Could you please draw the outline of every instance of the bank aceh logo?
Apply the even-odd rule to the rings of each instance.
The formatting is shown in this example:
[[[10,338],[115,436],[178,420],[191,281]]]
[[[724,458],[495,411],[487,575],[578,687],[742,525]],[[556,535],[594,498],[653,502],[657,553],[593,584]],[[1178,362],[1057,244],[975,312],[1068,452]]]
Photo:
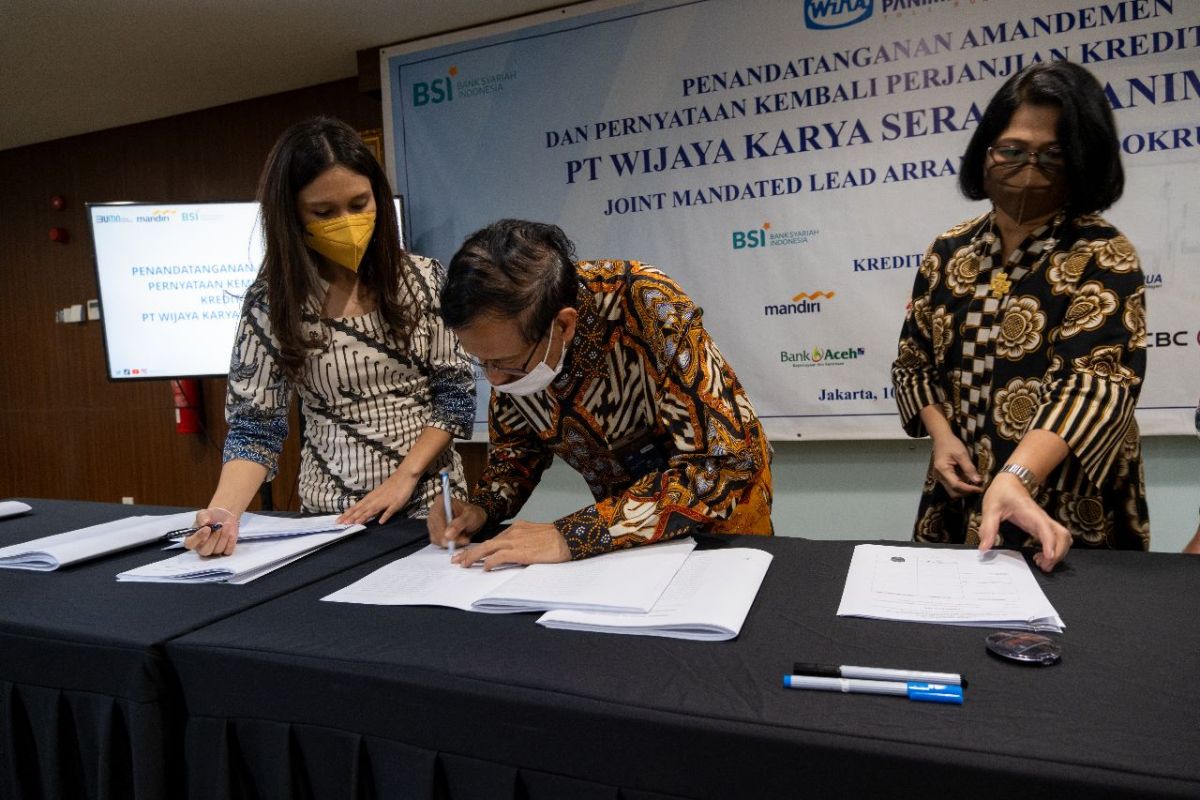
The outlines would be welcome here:
[[[846,27],[862,22],[871,17],[874,10],[874,0],[804,0],[805,27],[815,30],[828,30]]]
[[[838,349],[817,347],[807,348],[797,351],[780,351],[780,364],[792,367],[838,366],[865,356],[865,348],[853,346],[842,349]]]

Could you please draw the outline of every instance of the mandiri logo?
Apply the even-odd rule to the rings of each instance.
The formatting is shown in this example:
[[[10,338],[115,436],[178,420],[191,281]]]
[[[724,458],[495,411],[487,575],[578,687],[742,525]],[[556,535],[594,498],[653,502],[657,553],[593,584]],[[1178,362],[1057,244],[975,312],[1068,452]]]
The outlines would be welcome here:
[[[817,30],[827,30],[847,27],[861,22],[871,17],[874,10],[874,0],[804,0],[805,24],[807,28]]]

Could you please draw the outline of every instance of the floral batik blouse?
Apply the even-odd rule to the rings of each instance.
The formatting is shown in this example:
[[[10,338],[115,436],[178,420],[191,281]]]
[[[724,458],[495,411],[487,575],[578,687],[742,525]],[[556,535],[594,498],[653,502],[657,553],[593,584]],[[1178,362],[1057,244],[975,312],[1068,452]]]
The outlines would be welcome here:
[[[1149,549],[1149,530],[1139,431],[1133,414],[1146,369],[1145,283],[1137,255],[1128,239],[1099,216],[1057,217],[1032,234],[1003,262],[992,212],[945,231],[927,250],[916,279],[891,373],[902,422],[909,436],[927,436],[919,415],[923,406],[939,404],[955,433],[964,441],[986,485],[1005,464],[1027,430],[1044,429],[1059,435],[1069,447],[1069,456],[1043,481],[1034,498],[1071,533],[1076,545],[1121,549]],[[913,535],[917,541],[978,544],[982,494],[952,500],[929,465]],[[1033,545],[1032,536],[1005,522],[1000,532],[1006,546]]]

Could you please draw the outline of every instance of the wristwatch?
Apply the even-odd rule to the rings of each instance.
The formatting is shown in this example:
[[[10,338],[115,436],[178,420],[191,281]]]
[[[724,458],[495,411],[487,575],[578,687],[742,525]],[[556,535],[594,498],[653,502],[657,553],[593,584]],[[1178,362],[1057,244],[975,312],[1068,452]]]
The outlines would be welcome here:
[[[1032,496],[1038,487],[1039,481],[1032,471],[1025,467],[1017,464],[1007,464],[1000,472],[1014,474],[1030,494]]]

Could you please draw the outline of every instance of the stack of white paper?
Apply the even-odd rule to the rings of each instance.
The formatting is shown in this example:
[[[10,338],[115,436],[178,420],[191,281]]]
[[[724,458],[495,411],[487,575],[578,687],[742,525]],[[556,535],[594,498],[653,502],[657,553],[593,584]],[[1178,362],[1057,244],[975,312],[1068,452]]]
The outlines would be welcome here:
[[[890,620],[1061,632],[1065,625],[1042,591],[1022,555],[1012,550],[994,550],[984,553],[974,550],[906,547],[879,545],[857,545],[854,551],[837,615]]]
[[[485,571],[477,567],[465,569],[451,563],[445,549],[431,545],[414,554],[397,560],[323,599],[328,601],[382,605],[434,605],[491,613],[547,611],[537,622],[551,628],[661,636],[702,640],[722,640],[736,637],[754,600],[772,558],[769,553],[747,548],[694,552],[694,541],[690,539],[633,548],[574,562]]]
[[[538,623],[549,628],[597,632],[660,636],[672,638],[712,641],[728,640],[737,637],[772,560],[771,553],[751,548],[731,548],[692,553],[653,607],[646,613],[611,613],[583,610],[552,610],[539,618]]]
[[[305,517],[280,517],[260,515],[246,512],[240,517],[238,529],[238,542],[240,543],[310,535],[316,533],[334,532],[348,529],[350,525],[335,522],[340,514]],[[181,541],[171,546],[178,548],[184,547]],[[189,519],[188,528],[194,524]]]
[[[41,538],[0,549],[0,568],[22,569],[40,571],[51,571],[63,566],[160,540],[167,531],[190,525],[195,516],[194,512],[182,512],[174,515],[147,516],[135,516]]]
[[[648,612],[696,545],[691,538],[624,550],[579,561],[486,571],[479,567],[465,568],[452,564],[446,550],[431,544],[416,553],[386,565],[358,581],[322,599],[330,601],[382,605],[436,605],[490,613],[511,613],[563,608]]]
[[[20,501],[11,500],[7,501],[0,501],[0,519],[18,515],[26,513],[32,510],[31,506]]]
[[[284,537],[275,536],[257,540],[244,540],[240,537],[234,553],[227,556],[201,556],[191,550],[177,556],[118,574],[117,581],[183,583],[210,583],[217,582],[243,584],[288,564],[325,546],[364,529],[363,525],[352,525],[334,531]]]

